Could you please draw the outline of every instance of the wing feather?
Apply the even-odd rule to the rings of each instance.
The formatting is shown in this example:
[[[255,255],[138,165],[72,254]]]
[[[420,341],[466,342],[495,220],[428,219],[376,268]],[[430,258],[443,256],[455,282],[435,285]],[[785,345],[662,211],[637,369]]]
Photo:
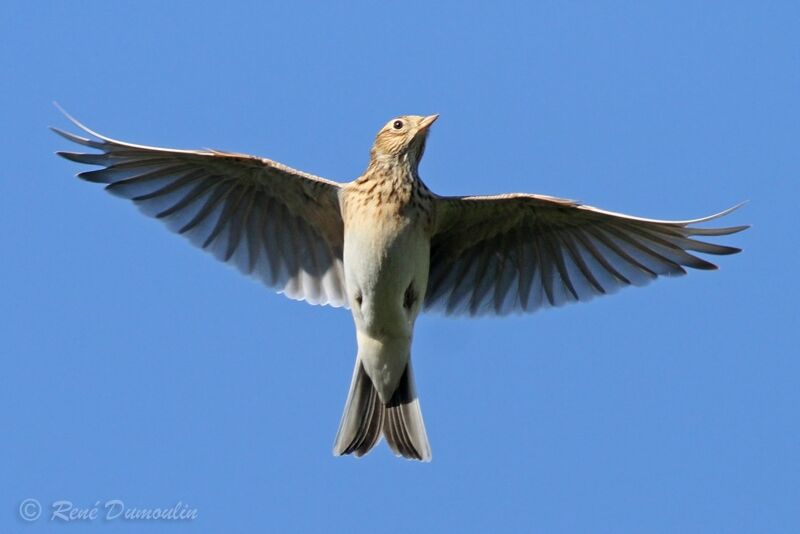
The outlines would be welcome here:
[[[724,236],[741,231],[749,227],[701,228],[694,225],[709,222],[728,214],[740,206],[703,218],[679,221],[647,219],[599,209],[569,200],[538,195],[513,194],[490,197],[436,197],[437,224],[431,242],[431,260],[428,290],[425,301],[425,310],[473,315],[533,311],[542,307],[561,305],[568,302],[584,301],[629,285],[643,285],[658,277],[686,274],[685,267],[708,270],[717,268],[714,264],[689,252],[718,255],[735,254],[741,249],[697,240],[693,236]]]
[[[71,142],[99,151],[99,153],[61,152],[56,153],[69,161],[102,167],[77,175],[86,181],[105,184],[110,193],[133,201],[143,213],[161,220],[172,230],[187,237],[192,243],[290,297],[316,304],[348,306],[342,266],[343,226],[339,201],[340,184],[293,169],[273,161],[246,155],[209,150],[178,150],[132,144],[115,140],[92,131],[67,115],[74,124],[89,136],[85,137],[54,128],[54,132]]]

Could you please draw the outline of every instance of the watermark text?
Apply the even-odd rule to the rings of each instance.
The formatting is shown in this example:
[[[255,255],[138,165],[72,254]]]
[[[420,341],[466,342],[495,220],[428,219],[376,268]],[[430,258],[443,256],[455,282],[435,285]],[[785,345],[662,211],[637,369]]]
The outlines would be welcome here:
[[[103,501],[97,501],[89,506],[74,503],[69,500],[56,500],[49,504],[49,508],[45,510],[40,502],[32,497],[22,501],[19,506],[18,511],[20,518],[29,522],[37,521],[41,518],[52,522],[73,523],[102,521],[106,522],[115,521],[145,521],[182,522],[195,520],[198,515],[198,510],[180,501],[168,506],[137,506],[127,505],[122,499],[111,499]]]

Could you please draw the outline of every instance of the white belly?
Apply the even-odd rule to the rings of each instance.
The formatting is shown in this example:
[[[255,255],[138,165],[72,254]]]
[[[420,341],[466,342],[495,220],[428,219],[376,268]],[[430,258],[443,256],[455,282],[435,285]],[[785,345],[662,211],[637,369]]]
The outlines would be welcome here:
[[[429,240],[420,227],[408,224],[387,228],[385,224],[369,224],[362,220],[357,229],[346,228],[344,243],[344,267],[349,301],[356,326],[359,346],[359,357],[384,402],[388,402],[406,366],[409,357],[414,323],[422,305],[427,285],[430,246]]]

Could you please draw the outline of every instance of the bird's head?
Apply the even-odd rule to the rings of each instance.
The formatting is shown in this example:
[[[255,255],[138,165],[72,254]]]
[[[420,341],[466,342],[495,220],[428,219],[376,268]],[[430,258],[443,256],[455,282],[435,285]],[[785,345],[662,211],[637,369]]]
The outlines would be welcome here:
[[[438,115],[421,116],[410,115],[397,117],[389,121],[377,134],[371,153],[373,160],[393,163],[408,162],[415,170],[423,154],[426,140],[430,126],[436,121]]]

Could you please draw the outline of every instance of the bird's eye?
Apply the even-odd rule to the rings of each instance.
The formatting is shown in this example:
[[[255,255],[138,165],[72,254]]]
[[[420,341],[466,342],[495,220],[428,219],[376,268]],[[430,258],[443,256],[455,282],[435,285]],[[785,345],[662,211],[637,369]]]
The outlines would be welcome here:
[[[397,120],[393,122],[393,127],[395,130],[399,130],[403,128],[403,123],[401,120]]]

